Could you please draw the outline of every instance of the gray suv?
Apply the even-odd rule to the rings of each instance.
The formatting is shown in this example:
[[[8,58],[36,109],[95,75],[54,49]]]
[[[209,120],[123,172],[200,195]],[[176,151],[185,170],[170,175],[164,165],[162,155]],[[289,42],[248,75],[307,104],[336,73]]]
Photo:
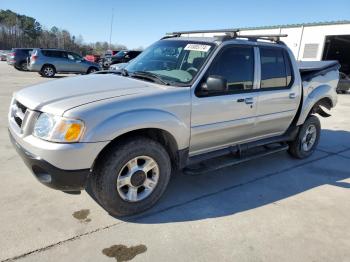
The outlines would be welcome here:
[[[100,65],[96,63],[88,61],[83,58],[79,55],[75,53],[63,50],[55,49],[34,49],[30,58],[30,63],[28,68],[30,71],[39,72],[39,74],[45,77],[53,77],[57,73],[76,73],[89,74],[100,70]]]

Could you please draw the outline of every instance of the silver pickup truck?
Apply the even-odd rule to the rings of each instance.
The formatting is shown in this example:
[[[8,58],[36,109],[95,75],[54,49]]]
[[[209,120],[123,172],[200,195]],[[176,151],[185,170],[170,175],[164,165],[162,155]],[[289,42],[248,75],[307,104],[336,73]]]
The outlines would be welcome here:
[[[21,90],[14,94],[8,116],[10,138],[23,160],[40,182],[52,188],[73,193],[82,190],[89,183],[100,204],[113,216],[131,215],[148,209],[158,201],[164,192],[173,171],[181,169],[188,174],[203,173],[287,149],[293,157],[301,159],[310,156],[314,151],[320,139],[320,122],[315,115],[329,116],[328,111],[337,104],[336,88],[339,76],[339,66],[337,62],[323,62],[297,63],[291,52],[278,36],[239,36],[236,31],[225,30],[220,36],[206,37],[191,37],[189,32],[175,32],[152,45],[120,71],[103,71],[91,75],[71,77],[39,84]]]

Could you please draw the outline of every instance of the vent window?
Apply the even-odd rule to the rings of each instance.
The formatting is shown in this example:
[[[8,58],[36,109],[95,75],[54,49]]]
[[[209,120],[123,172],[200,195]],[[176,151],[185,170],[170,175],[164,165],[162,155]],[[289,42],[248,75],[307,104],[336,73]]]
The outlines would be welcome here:
[[[317,58],[318,51],[319,45],[320,44],[305,44],[304,49],[303,58],[309,59],[313,59]]]

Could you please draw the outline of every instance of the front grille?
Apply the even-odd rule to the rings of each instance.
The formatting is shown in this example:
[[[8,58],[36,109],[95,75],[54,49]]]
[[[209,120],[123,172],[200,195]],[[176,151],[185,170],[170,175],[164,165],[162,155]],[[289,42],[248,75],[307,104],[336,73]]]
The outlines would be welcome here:
[[[27,111],[27,107],[26,107],[22,104],[17,101],[14,101],[11,108],[12,112],[12,114],[11,115],[18,126],[19,127],[21,128],[22,126],[26,111]]]
[[[27,107],[26,107],[17,101],[16,102],[17,107],[21,110],[24,115],[27,109]]]

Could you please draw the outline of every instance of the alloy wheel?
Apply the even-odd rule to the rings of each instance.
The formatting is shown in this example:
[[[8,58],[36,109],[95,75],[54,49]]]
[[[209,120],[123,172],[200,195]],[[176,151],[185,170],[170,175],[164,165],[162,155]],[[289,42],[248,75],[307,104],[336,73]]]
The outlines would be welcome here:
[[[117,190],[120,197],[124,200],[130,202],[137,202],[142,200],[148,197],[154,190],[158,182],[160,170],[158,165],[154,159],[148,156],[139,156],[132,159],[125,164],[119,173],[117,179]]]

